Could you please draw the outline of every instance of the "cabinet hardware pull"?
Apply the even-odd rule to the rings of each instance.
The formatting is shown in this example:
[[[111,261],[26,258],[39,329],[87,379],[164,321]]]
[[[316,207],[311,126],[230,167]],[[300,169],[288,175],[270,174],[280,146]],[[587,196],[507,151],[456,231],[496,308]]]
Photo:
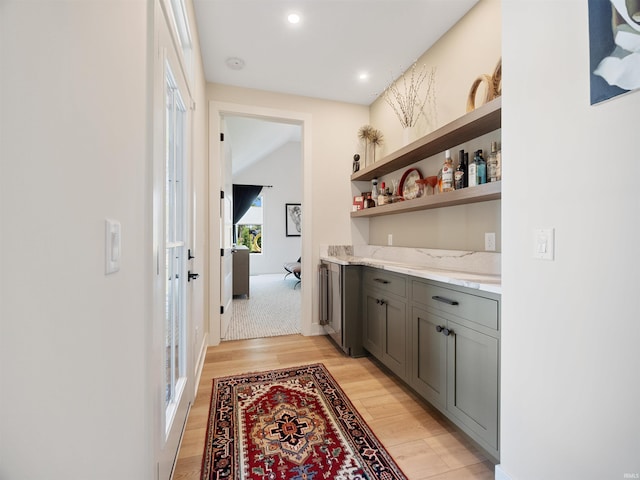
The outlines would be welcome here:
[[[390,282],[390,281],[383,279],[378,278],[374,278],[374,281],[380,283],[385,284],[389,284]]]
[[[440,302],[455,306],[455,305],[459,305],[459,302],[457,301],[448,299],[444,297],[436,296],[432,296],[432,299],[437,301]]]
[[[444,328],[443,330],[443,334],[446,336],[454,335],[454,334],[453,330],[447,329],[449,328]]]
[[[436,331],[439,333],[443,331],[443,327],[439,325],[436,326]]]

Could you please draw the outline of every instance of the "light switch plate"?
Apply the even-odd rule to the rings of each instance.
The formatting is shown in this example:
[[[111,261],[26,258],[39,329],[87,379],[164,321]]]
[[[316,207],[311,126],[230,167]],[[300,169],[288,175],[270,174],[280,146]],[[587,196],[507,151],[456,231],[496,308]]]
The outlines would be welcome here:
[[[105,274],[110,274],[119,271],[120,266],[121,248],[121,223],[115,220],[107,219],[105,221]]]
[[[554,261],[554,251],[555,250],[554,239],[555,233],[553,228],[539,228],[534,230],[534,258],[544,260]]]

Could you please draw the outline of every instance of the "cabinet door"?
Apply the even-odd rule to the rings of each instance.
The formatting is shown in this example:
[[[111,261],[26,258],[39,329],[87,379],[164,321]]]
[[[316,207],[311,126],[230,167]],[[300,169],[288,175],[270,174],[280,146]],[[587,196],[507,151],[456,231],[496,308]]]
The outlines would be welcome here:
[[[499,340],[495,338],[450,321],[449,326],[450,333],[448,337],[448,386],[447,409],[481,439],[494,448],[498,450],[499,376]]]
[[[383,345],[383,326],[385,322],[385,309],[381,308],[379,296],[376,292],[365,288],[363,298],[363,346],[373,355],[379,359],[382,357]]]
[[[382,316],[384,320],[383,349],[381,361],[391,370],[403,380],[407,380],[407,335],[406,302],[394,299],[387,296],[380,299],[379,309],[382,310]]]
[[[442,408],[446,408],[447,338],[441,331],[447,324],[447,320],[439,316],[421,309],[413,308],[411,325],[412,331],[412,353],[411,386],[426,399],[433,404]]]

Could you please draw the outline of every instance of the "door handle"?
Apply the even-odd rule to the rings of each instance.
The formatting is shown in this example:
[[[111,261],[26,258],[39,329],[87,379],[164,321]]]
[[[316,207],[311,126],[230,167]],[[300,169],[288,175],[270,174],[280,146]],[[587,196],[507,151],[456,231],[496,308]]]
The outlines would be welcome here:
[[[188,282],[191,282],[189,281],[197,279],[199,278],[199,274],[195,273],[193,273],[190,271],[188,271]]]

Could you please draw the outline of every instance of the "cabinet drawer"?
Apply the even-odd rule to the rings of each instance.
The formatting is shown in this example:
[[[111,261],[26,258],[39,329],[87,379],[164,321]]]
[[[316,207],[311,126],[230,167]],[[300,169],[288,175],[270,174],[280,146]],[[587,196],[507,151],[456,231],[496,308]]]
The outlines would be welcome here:
[[[406,280],[403,276],[390,273],[380,269],[365,269],[363,276],[365,285],[374,287],[384,292],[394,294],[402,298],[406,297],[407,291]]]
[[[417,281],[412,281],[412,298],[415,303],[424,305],[439,311],[445,312],[498,331],[499,303],[497,300],[438,286]]]

